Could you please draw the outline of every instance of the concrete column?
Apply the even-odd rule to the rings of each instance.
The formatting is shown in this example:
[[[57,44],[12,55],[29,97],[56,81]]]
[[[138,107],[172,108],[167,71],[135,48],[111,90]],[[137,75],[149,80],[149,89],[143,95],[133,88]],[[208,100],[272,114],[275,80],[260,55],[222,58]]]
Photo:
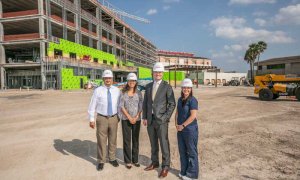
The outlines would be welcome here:
[[[2,64],[3,66],[6,62],[5,61],[6,58],[5,57],[5,50],[3,45],[1,44],[0,43],[0,88],[3,89],[4,89],[5,83],[5,74],[4,67],[1,66]],[[3,39],[4,34],[3,27],[2,23],[0,23],[0,41],[4,40]],[[0,11],[2,11],[2,6],[1,8],[2,3],[1,0],[0,1]]]
[[[91,37],[89,35],[89,47],[93,47],[93,41]],[[92,31],[92,24],[89,20],[88,25],[88,29],[91,33]]]
[[[127,28],[123,27],[123,36],[126,36],[126,29]]]
[[[3,25],[0,21],[0,41],[3,41],[4,39],[4,32]]]
[[[61,73],[63,66],[62,67],[62,62],[60,62],[58,63],[58,67],[57,82],[57,89],[61,89],[60,90],[62,89],[62,80]]]
[[[113,18],[112,19],[111,21],[112,25],[112,30],[113,28],[112,35],[112,39],[113,43],[112,54],[116,55],[116,30],[114,30],[114,26],[115,22]]]
[[[0,64],[5,64],[6,63],[5,59],[6,59],[4,46],[1,44],[0,45]]]
[[[5,85],[5,71],[3,66],[1,65],[4,65],[6,63],[5,58],[6,60],[5,55],[5,50],[3,46],[3,45],[0,44],[0,88],[3,89],[4,89]]]
[[[6,76],[5,72],[4,67],[3,68],[0,64],[0,78],[1,76],[0,81],[0,85],[2,87],[0,87],[2,91],[4,88],[6,83],[5,80],[5,76]]]
[[[2,18],[3,11],[2,0],[0,0],[0,18]]]
[[[44,4],[44,0],[38,0],[38,10],[40,15],[44,15],[44,5],[43,7]],[[2,0],[0,0],[0,1],[1,1]]]
[[[63,39],[66,39],[67,41],[67,25],[66,27],[67,17],[66,10],[63,4],[62,8],[62,12],[63,26]]]
[[[41,16],[39,19],[39,30],[40,38],[47,38],[45,35],[45,33],[44,20]]]
[[[44,64],[46,60],[45,59],[45,42],[40,42],[40,51],[41,67],[41,76],[42,86],[42,90],[45,90],[46,88],[46,76]]]
[[[115,22],[113,17],[111,20],[111,25],[113,30],[114,28],[114,26]]]
[[[75,21],[74,21],[76,25],[76,29],[75,40],[76,43],[82,44],[81,29],[81,0],[74,0],[74,3],[76,7],[77,12],[78,12],[75,16]]]
[[[123,34],[125,42],[124,56],[124,62],[127,63],[127,58],[128,60],[127,53],[127,36],[125,36],[126,34],[126,29],[127,28],[123,27]]]
[[[46,8],[46,15],[49,17],[47,21],[47,33],[48,37],[51,37],[52,35],[52,30],[50,18],[51,14],[50,0],[45,0]]]
[[[101,14],[102,10],[98,7],[97,6],[96,13],[96,17],[99,21],[99,23],[98,23],[96,28],[96,32],[98,36],[97,44],[97,48],[98,50],[102,50],[102,38],[101,40],[102,36],[102,28],[101,26],[102,22],[102,18]]]

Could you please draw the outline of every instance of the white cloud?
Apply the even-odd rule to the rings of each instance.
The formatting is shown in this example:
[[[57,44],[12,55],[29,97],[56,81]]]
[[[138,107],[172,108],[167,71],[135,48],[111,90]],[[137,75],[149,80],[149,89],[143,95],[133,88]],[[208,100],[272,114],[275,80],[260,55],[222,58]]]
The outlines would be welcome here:
[[[231,45],[226,45],[224,46],[224,50],[231,51],[239,51],[246,50],[247,49],[247,45],[235,44]]]
[[[165,11],[170,9],[170,6],[166,5],[167,6],[163,6],[163,10],[165,10]]]
[[[215,59],[220,59],[233,58],[235,56],[233,52],[229,51],[229,52],[220,51],[220,52],[213,51],[215,52],[210,53],[212,54],[212,58]]]
[[[232,4],[239,4],[244,5],[253,4],[268,3],[273,4],[271,3],[276,3],[276,0],[230,0],[229,4],[231,5]]]
[[[213,19],[210,23],[210,27],[211,25],[215,29],[215,33],[216,37],[220,37],[226,39],[236,40],[239,41],[256,41],[263,40],[267,42],[268,43],[289,43],[293,42],[293,39],[286,35],[286,33],[282,31],[269,31],[265,29],[255,29],[246,26],[246,19],[237,17],[233,18],[220,17],[215,19]]]
[[[246,22],[247,21],[243,18],[235,17],[235,18],[219,17],[220,18],[213,19],[210,23],[211,26],[218,27],[227,26],[242,27]]]
[[[222,61],[226,63],[231,63],[229,64],[236,63],[239,61],[239,55],[238,55],[235,53],[231,51],[223,51],[225,50],[218,51],[212,50],[210,51],[211,55],[211,56],[213,60]]]
[[[152,15],[157,14],[158,10],[157,12],[157,9],[150,9],[147,11],[147,15]]]
[[[252,13],[253,16],[260,17],[265,16],[268,14],[266,12],[260,11],[256,11]]]
[[[266,20],[260,18],[256,18],[254,22],[260,26],[265,26],[267,22],[266,21]]]
[[[292,3],[299,3],[300,1],[300,0],[292,0]]]
[[[180,2],[180,0],[163,0],[164,3],[176,3]]]
[[[280,9],[278,14],[276,15],[275,16],[274,21],[278,24],[293,24],[300,25],[300,4],[295,4],[297,5],[291,5]]]

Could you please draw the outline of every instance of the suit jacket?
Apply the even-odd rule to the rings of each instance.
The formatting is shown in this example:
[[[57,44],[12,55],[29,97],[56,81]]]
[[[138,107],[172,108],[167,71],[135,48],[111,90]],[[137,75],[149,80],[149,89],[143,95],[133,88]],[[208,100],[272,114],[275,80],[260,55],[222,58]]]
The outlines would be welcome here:
[[[176,104],[173,90],[171,86],[165,81],[162,80],[157,90],[156,95],[154,99],[154,101],[152,101],[152,96],[153,82],[146,85],[145,90],[143,106],[143,119],[147,119],[149,125],[151,125],[152,121],[152,109],[156,120],[158,124],[161,124],[169,122],[169,120],[175,108]]]

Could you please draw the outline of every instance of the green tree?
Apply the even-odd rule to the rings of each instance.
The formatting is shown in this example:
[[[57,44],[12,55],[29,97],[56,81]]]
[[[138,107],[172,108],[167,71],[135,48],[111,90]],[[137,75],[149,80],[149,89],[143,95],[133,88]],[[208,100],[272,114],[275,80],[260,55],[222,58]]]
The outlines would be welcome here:
[[[257,60],[257,73],[255,74],[258,74],[258,70],[259,64],[260,55],[267,49],[267,43],[264,42],[264,41],[260,41],[256,44],[258,53]]]
[[[248,49],[247,50],[245,54],[244,59],[250,66],[250,73],[251,81],[253,84],[254,80],[254,64],[257,58],[257,69],[256,74],[258,74],[259,59],[261,54],[267,49],[267,43],[266,43],[263,41],[259,41],[258,43],[254,43],[250,44]]]
[[[256,59],[258,54],[257,46],[254,42],[253,44],[250,44],[248,49],[247,50],[245,54],[244,59],[250,66],[250,71],[251,83],[255,82],[254,81],[254,63]]]

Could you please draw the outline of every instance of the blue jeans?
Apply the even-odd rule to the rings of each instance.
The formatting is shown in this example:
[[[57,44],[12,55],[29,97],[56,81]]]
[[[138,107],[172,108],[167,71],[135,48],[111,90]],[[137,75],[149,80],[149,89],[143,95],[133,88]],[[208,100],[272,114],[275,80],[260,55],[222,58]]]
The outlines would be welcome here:
[[[198,140],[198,125],[194,125],[192,126],[188,126],[183,129],[183,131],[177,133],[179,151],[180,157],[181,169],[180,174],[188,177],[191,178],[197,179],[199,174],[198,152],[197,148]]]

